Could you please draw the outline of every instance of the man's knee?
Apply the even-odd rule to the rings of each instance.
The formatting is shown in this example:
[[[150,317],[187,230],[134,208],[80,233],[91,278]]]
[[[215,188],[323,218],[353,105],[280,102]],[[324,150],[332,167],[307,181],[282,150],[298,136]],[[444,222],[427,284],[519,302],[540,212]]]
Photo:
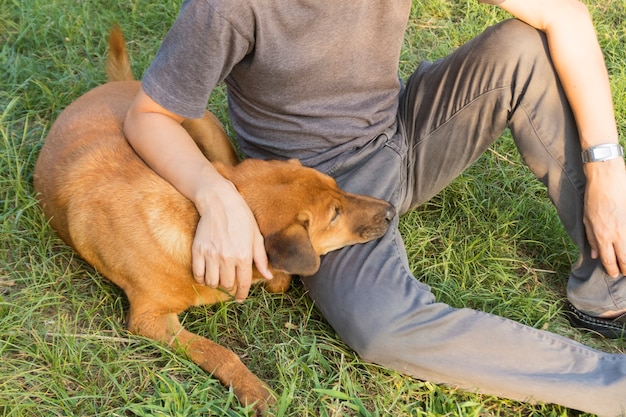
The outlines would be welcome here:
[[[407,300],[394,302],[390,300],[384,310],[371,309],[365,308],[361,310],[355,309],[343,317],[342,323],[334,325],[341,338],[364,360],[382,365],[395,364],[405,349],[416,350],[421,342],[432,330],[433,323],[440,319],[445,318],[453,309],[445,304],[435,302],[431,292],[420,294],[411,300]]]
[[[498,24],[492,27],[487,30],[490,34],[484,44],[484,52],[490,54],[507,62],[519,63],[523,63],[527,61],[534,62],[538,59],[543,60],[549,57],[549,51],[546,38],[544,33],[521,21],[516,19],[509,19]]]
[[[369,362],[381,364],[385,364],[393,361],[394,351],[394,343],[397,343],[388,323],[384,323],[374,318],[360,317],[358,325],[351,327],[349,332],[343,332],[339,334],[342,340],[350,346],[358,355],[362,359]]]

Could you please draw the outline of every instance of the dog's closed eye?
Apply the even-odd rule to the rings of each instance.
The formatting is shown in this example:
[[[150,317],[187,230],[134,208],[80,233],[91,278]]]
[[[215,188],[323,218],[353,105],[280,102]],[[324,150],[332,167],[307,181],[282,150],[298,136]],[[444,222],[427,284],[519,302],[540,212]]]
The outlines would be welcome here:
[[[331,225],[335,223],[338,219],[342,213],[342,210],[340,206],[334,206],[331,210],[331,215],[332,215],[330,223]]]

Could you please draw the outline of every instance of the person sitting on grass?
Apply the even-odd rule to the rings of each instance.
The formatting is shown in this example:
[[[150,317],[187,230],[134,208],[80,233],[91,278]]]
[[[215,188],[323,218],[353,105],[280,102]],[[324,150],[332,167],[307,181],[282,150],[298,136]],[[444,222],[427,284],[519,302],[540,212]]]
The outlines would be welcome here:
[[[525,163],[545,186],[562,222],[581,253],[567,281],[568,314],[572,324],[611,337],[623,337],[626,325],[626,173],[618,136],[607,73],[589,13],[578,0],[482,0],[505,9],[516,18],[496,24],[436,62],[422,62],[404,83],[397,78],[400,53],[412,2],[408,0],[384,2],[378,0],[290,2],[218,0],[186,1],[143,79],[142,87],[127,116],[124,129],[132,146],[148,164],[194,203],[201,215],[193,246],[193,272],[198,282],[212,287],[237,288],[236,300],[247,298],[253,263],[266,277],[271,278],[262,238],[251,212],[233,186],[215,171],[180,125],[181,119],[201,117],[214,86],[223,81],[227,84],[231,120],[239,145],[247,157],[281,159],[295,158],[334,177],[345,190],[390,200],[400,215],[429,200],[468,167],[508,128]],[[479,311],[455,308],[436,301],[429,287],[412,276],[396,219],[383,239],[327,254],[317,275],[302,279],[313,301],[342,339],[363,358],[418,378],[517,400],[542,401],[607,416],[623,414],[626,408],[626,355],[603,353],[562,337]]]

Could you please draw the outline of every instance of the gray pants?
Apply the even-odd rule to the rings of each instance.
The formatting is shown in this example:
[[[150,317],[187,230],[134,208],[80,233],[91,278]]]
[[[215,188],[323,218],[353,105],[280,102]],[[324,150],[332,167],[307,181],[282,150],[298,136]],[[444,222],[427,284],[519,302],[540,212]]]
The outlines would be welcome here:
[[[575,306],[589,314],[626,308],[626,282],[608,278],[599,263],[591,258],[583,224],[583,196],[585,184],[576,125],[550,61],[544,36],[521,22],[512,19],[491,28],[441,61],[420,64],[401,95],[397,127],[389,130],[327,169],[347,191],[373,195],[393,202],[401,214],[433,197],[473,162],[509,127],[524,161],[544,184],[568,233],[582,253],[569,278],[568,297]],[[315,303],[335,330],[362,358],[422,379],[517,400],[536,400],[608,416],[622,415],[626,409],[626,355],[605,354],[560,336],[479,311],[454,308],[436,301],[429,287],[412,276],[396,220],[382,239],[327,254],[317,275],[303,280]]]

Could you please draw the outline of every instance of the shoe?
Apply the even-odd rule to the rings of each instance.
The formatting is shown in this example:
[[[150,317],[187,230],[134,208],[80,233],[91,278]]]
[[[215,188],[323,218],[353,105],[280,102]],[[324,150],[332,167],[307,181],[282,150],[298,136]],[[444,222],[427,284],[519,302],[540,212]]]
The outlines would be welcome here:
[[[626,313],[612,319],[593,317],[582,312],[572,305],[571,303],[567,302],[565,313],[572,327],[587,330],[599,334],[607,338],[616,339],[626,337]]]

